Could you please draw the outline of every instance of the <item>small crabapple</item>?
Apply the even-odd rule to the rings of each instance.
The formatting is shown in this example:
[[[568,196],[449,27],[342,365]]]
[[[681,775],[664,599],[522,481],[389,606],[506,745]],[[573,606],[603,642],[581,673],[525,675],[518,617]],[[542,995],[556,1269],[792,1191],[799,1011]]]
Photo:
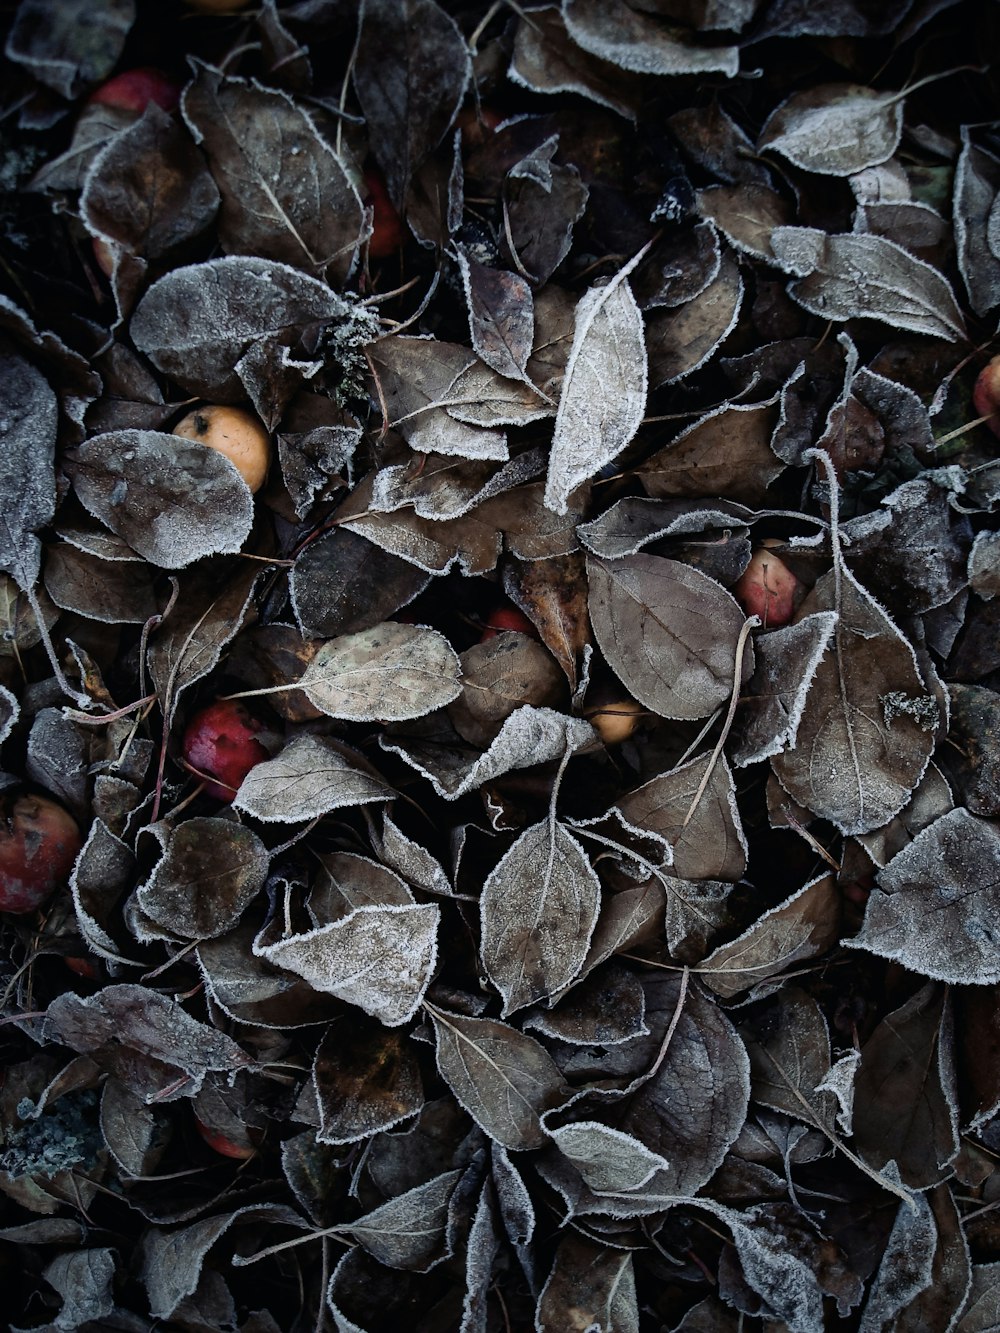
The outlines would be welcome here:
[[[977,417],[990,417],[986,424],[994,434],[1000,436],[1000,367],[1000,355],[992,358],[988,364],[981,370],[974,385],[972,400]]]
[[[766,629],[784,626],[791,620],[804,592],[803,586],[796,576],[774,552],[765,545],[754,552],[747,568],[732,588],[732,593],[748,615],[758,615]]]
[[[373,208],[373,231],[368,243],[369,256],[377,259],[385,258],[399,249],[404,239],[403,222],[388,193],[384,177],[376,167],[368,167],[364,173],[364,202]]]
[[[172,111],[178,106],[181,90],[180,85],[162,71],[151,66],[143,66],[123,71],[109,79],[92,92],[86,103],[91,106],[102,105],[114,107],[140,115],[151,101],[166,111]]]
[[[221,1155],[236,1160],[249,1160],[257,1153],[257,1145],[253,1140],[256,1136],[253,1131],[248,1131],[246,1142],[239,1142],[215,1129],[196,1116],[195,1123],[199,1135],[212,1150]]]
[[[186,765],[197,775],[206,779],[205,793],[222,801],[231,801],[243,780],[253,767],[270,758],[269,752],[258,738],[266,727],[238,700],[218,699],[195,713],[188,722],[182,741],[182,754]]]
[[[271,457],[271,444],[270,437],[262,422],[251,412],[243,408],[225,405],[207,405],[190,411],[173,429],[173,434],[198,442],[223,454],[234,464],[253,493],[259,490],[266,479]]]
[[[15,796],[6,792],[0,800],[0,910],[20,914],[32,912],[48,899],[57,888],[67,882],[82,844],[81,834],[76,822],[64,808],[46,797],[25,794]]]
[[[586,708],[585,716],[598,733],[605,746],[620,744],[632,736],[638,727],[646,710],[636,701],[623,695]]]
[[[485,643],[504,631],[518,631],[538,638],[536,627],[524,613],[512,605],[501,605],[494,609],[486,619],[480,642]]]

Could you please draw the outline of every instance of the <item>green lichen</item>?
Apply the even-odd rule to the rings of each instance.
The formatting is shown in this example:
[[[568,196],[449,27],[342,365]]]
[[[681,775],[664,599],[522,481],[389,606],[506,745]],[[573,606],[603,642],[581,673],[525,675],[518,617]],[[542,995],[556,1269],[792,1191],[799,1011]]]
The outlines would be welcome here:
[[[58,1100],[53,1109],[33,1119],[34,1105],[27,1097],[18,1104],[17,1113],[23,1123],[6,1131],[4,1148],[0,1156],[0,1168],[14,1178],[33,1176],[51,1177],[62,1171],[93,1165],[103,1142],[97,1118],[97,1096],[92,1090],[67,1094]]]

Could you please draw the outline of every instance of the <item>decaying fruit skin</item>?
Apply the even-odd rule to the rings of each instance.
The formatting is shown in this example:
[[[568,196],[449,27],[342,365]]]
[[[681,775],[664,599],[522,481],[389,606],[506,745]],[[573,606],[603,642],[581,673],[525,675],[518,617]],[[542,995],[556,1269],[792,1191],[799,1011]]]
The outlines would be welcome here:
[[[1000,438],[1000,354],[991,359],[978,375],[973,391],[973,406],[977,416],[990,418],[985,424],[996,435]]]
[[[181,88],[178,84],[162,71],[150,66],[143,66],[123,71],[99,86],[87,99],[87,104],[112,106],[140,115],[151,101],[166,111],[172,111],[178,106]]]
[[[30,913],[43,904],[57,889],[67,883],[82,843],[79,827],[68,811],[47,797],[31,795],[14,796],[7,794],[0,804],[0,910],[19,914]]]
[[[250,713],[240,701],[219,699],[196,712],[189,721],[183,736],[182,749],[184,760],[194,773],[207,778],[205,793],[220,800],[230,802],[244,779],[253,767],[270,758],[269,752],[257,737],[265,730],[264,724]]]
[[[796,576],[773,551],[765,545],[755,551],[747,568],[733,587],[732,592],[748,616],[757,615],[765,628],[777,628],[790,622],[804,593],[804,588]]]
[[[537,639],[538,634],[535,626],[525,614],[512,605],[501,605],[493,610],[488,616],[480,638],[480,643],[485,643],[505,631],[515,631],[527,634]]]
[[[605,746],[621,744],[635,733],[646,711],[637,701],[626,696],[610,698],[602,703],[586,707],[585,716],[598,733]]]
[[[235,465],[252,492],[258,491],[264,485],[271,460],[271,446],[270,437],[263,424],[255,415],[246,409],[225,405],[207,405],[195,409],[186,415],[173,429],[174,434],[205,445],[225,455]]]
[[[212,1150],[221,1155],[236,1160],[248,1160],[256,1155],[257,1148],[252,1142],[238,1143],[220,1132],[213,1129],[202,1120],[196,1116],[195,1122],[198,1133],[203,1140]]]
[[[370,167],[364,171],[363,195],[365,203],[371,206],[373,211],[373,231],[368,244],[369,257],[377,259],[386,258],[400,248],[404,239],[404,226],[399,214],[389,196],[384,177],[376,168]]]

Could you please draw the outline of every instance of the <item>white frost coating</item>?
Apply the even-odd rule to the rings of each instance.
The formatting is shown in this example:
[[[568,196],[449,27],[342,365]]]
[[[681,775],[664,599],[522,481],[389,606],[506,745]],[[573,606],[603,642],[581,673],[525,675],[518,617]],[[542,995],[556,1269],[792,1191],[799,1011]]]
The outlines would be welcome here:
[[[830,1070],[816,1086],[815,1093],[829,1092],[836,1098],[838,1105],[836,1116],[838,1125],[846,1137],[853,1133],[852,1123],[856,1073],[861,1059],[861,1050],[854,1049],[849,1051],[832,1064]]]
[[[252,952],[278,967],[297,973],[315,990],[328,993],[358,1007],[390,1028],[409,1022],[419,1007],[436,967],[439,908],[433,904],[362,906],[334,923],[267,945],[254,944]]]
[[[463,753],[447,766],[443,765],[435,772],[401,744],[386,736],[379,737],[382,748],[397,754],[430,781],[437,793],[446,800],[455,800],[506,772],[550,762],[595,740],[597,734],[588,722],[549,709],[523,705],[508,717],[488,749],[470,763]]]
[[[577,1169],[590,1189],[599,1194],[608,1191],[629,1192],[640,1189],[650,1181],[658,1171],[668,1168],[669,1164],[661,1155],[650,1150],[635,1137],[596,1121],[580,1121],[547,1131],[559,1150]]]
[[[719,72],[731,78],[737,75],[739,68],[739,48],[734,46],[709,46],[683,40],[678,31],[622,4],[611,5],[605,0],[562,0],[563,18],[574,41],[585,51],[629,71],[642,74],[673,75]]]
[[[620,453],[633,438],[644,416],[648,384],[648,364],[642,315],[626,280],[648,250],[648,245],[628,262],[605,286],[591,287],[577,304],[573,342],[566,366],[553,437],[544,502],[554,513],[565,514],[570,493]]]
[[[861,85],[829,83],[794,94],[773,111],[762,129],[757,150],[777,152],[802,169],[821,174],[846,177],[883,163],[893,155],[900,141],[903,124],[903,99],[897,94],[880,93]]]

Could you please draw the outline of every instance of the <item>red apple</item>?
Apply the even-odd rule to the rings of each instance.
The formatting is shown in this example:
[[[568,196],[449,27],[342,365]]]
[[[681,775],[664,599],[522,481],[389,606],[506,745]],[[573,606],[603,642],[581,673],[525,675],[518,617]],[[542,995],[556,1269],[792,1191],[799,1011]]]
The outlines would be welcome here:
[[[100,974],[96,963],[89,958],[77,956],[66,956],[63,961],[68,969],[82,978],[89,980],[97,980]]]
[[[35,911],[59,887],[67,882],[82,844],[80,830],[71,815],[54,801],[42,796],[5,794],[0,800],[0,910],[21,914]]]
[[[150,102],[154,102],[166,111],[172,111],[178,106],[181,89],[179,85],[164,73],[156,68],[145,66],[123,71],[110,79],[95,90],[88,99],[88,105],[107,105],[140,115]]]
[[[197,774],[213,779],[206,783],[206,793],[220,800],[231,801],[247,773],[258,764],[270,758],[270,753],[257,737],[267,728],[240,701],[220,699],[210,704],[193,715],[186,728],[182,743],[183,757],[189,767]]]
[[[991,419],[986,424],[994,434],[1000,436],[1000,418],[997,414],[1000,407],[1000,354],[991,359],[978,375],[973,391],[973,405],[977,416],[987,416]]]
[[[257,1146],[253,1139],[256,1131],[247,1130],[247,1139],[243,1142],[238,1142],[219,1131],[212,1128],[196,1116],[195,1122],[199,1135],[210,1148],[221,1155],[237,1160],[248,1160],[256,1154]]]
[[[539,635],[534,625],[522,611],[512,605],[501,605],[493,610],[487,619],[480,639],[481,643],[487,642],[501,632],[511,630],[528,634],[537,639]]]
[[[368,244],[369,255],[373,258],[385,258],[400,248],[404,238],[404,227],[399,214],[389,196],[384,177],[376,167],[368,167],[364,173],[364,202],[373,208],[373,232]]]
[[[759,616],[765,628],[775,628],[787,624],[793,616],[804,590],[798,578],[770,548],[763,546],[755,551],[747,568],[733,587],[732,592],[747,614]]]

